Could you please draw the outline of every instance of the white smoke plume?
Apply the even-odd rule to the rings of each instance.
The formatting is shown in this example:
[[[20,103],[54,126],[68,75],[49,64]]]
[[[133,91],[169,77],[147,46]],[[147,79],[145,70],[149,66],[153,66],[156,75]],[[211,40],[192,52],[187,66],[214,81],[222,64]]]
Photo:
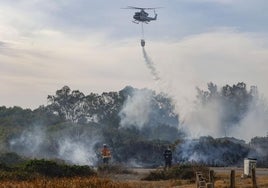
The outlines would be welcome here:
[[[57,151],[57,157],[66,161],[70,162],[74,164],[84,165],[88,165],[93,166],[97,161],[97,156],[94,147],[96,143],[100,142],[102,138],[100,133],[90,129],[86,129],[82,127],[76,127],[79,125],[74,125],[77,126],[69,130],[68,129],[68,128],[58,131],[56,137],[58,137],[57,142],[58,146]]]
[[[128,97],[124,106],[120,113],[121,120],[120,125],[121,123],[121,127],[134,126],[141,128],[149,121],[149,117],[151,110],[150,102],[152,97],[152,93],[148,91],[142,90],[141,91],[137,90],[139,91],[134,91],[133,95]]]
[[[268,115],[268,108],[267,104],[268,104],[264,99],[256,99],[256,101],[253,101],[250,106],[248,112],[238,125],[233,127],[233,128],[230,132],[230,136],[240,138],[246,141],[250,141],[253,137],[258,136],[266,136],[268,132],[267,126],[268,118],[267,113]]]
[[[10,140],[9,142],[11,149],[12,150],[16,151],[18,153],[31,157],[38,157],[41,155],[42,151],[41,147],[45,140],[45,135],[44,131],[41,127],[37,126],[35,126],[23,131],[21,135]]]
[[[32,158],[61,159],[68,163],[82,165],[87,165],[94,166],[98,161],[96,152],[94,148],[96,144],[102,140],[100,134],[93,131],[88,130],[83,132],[84,129],[80,127],[81,129],[77,128],[78,124],[76,127],[65,127],[56,131],[51,132],[47,129],[43,128],[40,128],[40,126],[34,126],[24,131],[19,135],[9,141],[10,150],[24,156]]]
[[[156,69],[154,63],[148,55],[144,47],[142,47],[143,56],[146,63],[146,65],[150,71],[152,75],[154,80],[156,81],[160,80],[160,78],[159,74]]]
[[[72,163],[82,165],[93,165],[96,160],[96,155],[93,149],[95,144],[96,144],[97,140],[91,139],[92,142],[88,142],[84,140],[77,140],[79,141],[74,140],[71,138],[63,138],[63,140],[59,141],[59,149],[58,154],[59,158],[60,158],[66,161],[70,161]]]
[[[188,131],[188,136],[192,138],[197,138],[201,136],[211,136],[215,138],[224,137],[232,137],[243,140],[249,142],[253,137],[260,136],[266,136],[267,131],[268,113],[268,109],[267,102],[265,99],[254,96],[252,101],[248,104],[248,108],[246,112],[240,117],[239,121],[226,121],[226,117],[229,115],[240,113],[235,109],[230,106],[226,105],[223,101],[219,99],[215,99],[211,101],[205,105],[199,104],[195,104],[195,108],[185,116],[184,122],[182,125],[184,129]]]
[[[225,135],[225,134],[221,127],[221,107],[219,103],[219,101],[214,101],[204,107],[200,105],[196,105],[196,109],[195,107],[191,112],[184,116],[183,122],[184,121],[182,125],[187,132],[189,137],[193,138],[197,138],[201,136],[206,136],[221,137]]]

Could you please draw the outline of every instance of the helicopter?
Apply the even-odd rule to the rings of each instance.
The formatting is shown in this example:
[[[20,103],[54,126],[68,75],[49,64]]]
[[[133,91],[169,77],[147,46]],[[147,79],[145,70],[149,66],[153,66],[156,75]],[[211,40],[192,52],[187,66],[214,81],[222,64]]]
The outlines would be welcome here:
[[[151,21],[153,21],[157,19],[157,15],[155,11],[155,9],[161,8],[159,7],[150,8],[146,8],[138,7],[129,6],[126,8],[124,9],[136,9],[140,10],[139,12],[135,12],[134,17],[133,15],[134,20],[131,22],[138,24],[141,22],[144,23],[148,24]],[[154,17],[149,17],[149,14],[144,10],[154,10]]]

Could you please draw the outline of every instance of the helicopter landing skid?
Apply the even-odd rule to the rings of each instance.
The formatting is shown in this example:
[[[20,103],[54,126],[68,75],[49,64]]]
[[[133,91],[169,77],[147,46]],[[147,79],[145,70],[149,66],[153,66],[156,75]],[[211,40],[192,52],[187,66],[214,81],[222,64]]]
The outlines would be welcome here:
[[[133,20],[132,22],[136,24],[138,24],[140,23]]]

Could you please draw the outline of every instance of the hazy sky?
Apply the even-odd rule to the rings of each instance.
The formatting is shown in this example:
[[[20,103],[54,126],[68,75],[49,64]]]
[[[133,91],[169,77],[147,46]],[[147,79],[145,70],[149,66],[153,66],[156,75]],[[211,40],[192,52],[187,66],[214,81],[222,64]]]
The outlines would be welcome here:
[[[67,84],[73,90],[77,89],[87,95],[91,92],[100,93],[110,91],[118,91],[129,85],[139,88],[147,88],[168,90],[182,99],[186,96],[194,96],[196,85],[205,89],[207,82],[212,81],[218,85],[233,84],[243,80],[249,85],[257,85],[260,91],[264,96],[268,96],[268,85],[266,81],[268,77],[268,23],[267,0],[171,0],[167,1],[159,0],[117,0],[111,1],[97,0],[0,0],[0,106],[17,106],[35,108],[46,103],[46,97]],[[127,6],[156,7],[164,7],[157,10],[158,20],[144,26],[147,52],[154,63],[161,78],[161,86],[157,85],[146,66],[143,59],[140,43],[141,33],[141,26],[131,22],[135,10],[120,9]],[[152,17],[154,12],[148,11]]]

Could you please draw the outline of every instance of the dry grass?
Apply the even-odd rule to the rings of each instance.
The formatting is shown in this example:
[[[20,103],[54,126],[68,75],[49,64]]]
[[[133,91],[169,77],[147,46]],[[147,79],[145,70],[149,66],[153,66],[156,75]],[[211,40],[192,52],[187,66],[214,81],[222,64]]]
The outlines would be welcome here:
[[[215,187],[218,188],[229,188],[230,186],[230,174],[223,173],[221,174],[216,174]],[[241,178],[241,174],[237,174],[235,178],[235,184],[237,188],[252,188],[252,183],[251,178]],[[257,182],[258,188],[267,188],[268,186],[268,176],[260,176],[258,177],[257,178]]]
[[[174,180],[160,181],[133,181],[119,182],[113,181],[109,179],[93,177],[89,178],[82,177],[84,178],[75,177],[77,178],[60,178],[54,179],[44,178],[40,178],[35,180],[25,181],[11,181],[13,180],[5,181],[1,181],[0,184],[0,188],[168,188],[175,187],[179,185],[187,185],[187,181]]]
[[[44,178],[40,178],[35,180],[27,181],[1,181],[0,183],[0,187],[3,188],[54,188],[132,188],[128,183],[124,183],[114,182],[108,179],[102,179],[94,177],[88,178],[82,177],[84,178],[76,177],[74,178],[57,178],[52,179]]]

